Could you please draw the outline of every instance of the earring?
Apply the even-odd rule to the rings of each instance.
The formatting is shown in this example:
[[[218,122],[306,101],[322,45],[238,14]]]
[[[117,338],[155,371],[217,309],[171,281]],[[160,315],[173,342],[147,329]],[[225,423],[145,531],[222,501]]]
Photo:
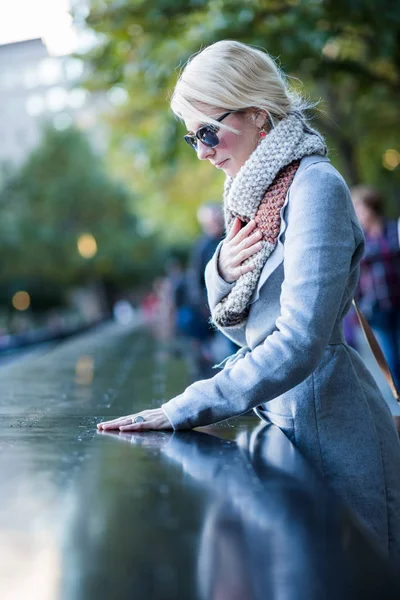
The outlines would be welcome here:
[[[264,128],[265,127],[261,128],[260,132],[259,133],[260,138],[265,138],[267,134],[267,133]]]

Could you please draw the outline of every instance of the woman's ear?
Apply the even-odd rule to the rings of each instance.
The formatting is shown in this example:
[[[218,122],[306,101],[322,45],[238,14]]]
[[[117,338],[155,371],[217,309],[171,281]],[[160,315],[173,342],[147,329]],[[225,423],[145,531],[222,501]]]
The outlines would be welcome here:
[[[254,122],[256,126],[260,129],[264,127],[268,127],[269,128],[270,121],[268,113],[265,110],[257,109],[254,114]]]

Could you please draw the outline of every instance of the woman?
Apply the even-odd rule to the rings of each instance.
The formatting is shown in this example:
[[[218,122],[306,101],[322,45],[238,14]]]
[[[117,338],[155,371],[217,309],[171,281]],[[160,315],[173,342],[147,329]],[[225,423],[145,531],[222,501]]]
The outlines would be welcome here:
[[[196,382],[160,408],[98,424],[99,428],[141,431],[152,429],[185,429],[208,424],[254,409],[260,418],[278,425],[348,503],[369,528],[386,552],[400,556],[400,445],[391,414],[360,356],[344,342],[342,322],[351,304],[364,246],[363,237],[345,182],[326,157],[327,150],[323,138],[304,121],[302,100],[289,92],[286,82],[271,58],[266,53],[235,41],[221,41],[204,49],[187,64],[175,88],[171,104],[176,115],[183,119],[189,132],[185,138],[201,160],[207,160],[226,173],[224,204],[227,233],[206,269],[207,294],[215,325],[242,348],[223,364],[223,369],[211,379]]]

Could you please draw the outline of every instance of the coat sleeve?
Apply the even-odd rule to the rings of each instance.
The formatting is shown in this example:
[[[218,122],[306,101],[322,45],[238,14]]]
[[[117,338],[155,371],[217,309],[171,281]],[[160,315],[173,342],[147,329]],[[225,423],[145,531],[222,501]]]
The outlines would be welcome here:
[[[218,271],[218,259],[220,250],[223,242],[220,242],[212,258],[206,266],[205,273],[205,281],[207,289],[207,293],[209,306],[212,311],[222,298],[228,294],[232,288],[234,284],[226,282],[220,275]]]
[[[317,165],[312,165],[300,174],[293,183],[287,208],[287,226],[284,247],[284,277],[280,298],[280,314],[276,322],[276,330],[245,356],[210,379],[193,383],[181,394],[162,406],[174,429],[191,428],[212,423],[243,413],[252,408],[273,399],[299,384],[311,374],[317,366],[327,345],[339,312],[346,288],[355,243],[349,207],[350,201],[348,191],[340,176],[333,170],[320,170]]]

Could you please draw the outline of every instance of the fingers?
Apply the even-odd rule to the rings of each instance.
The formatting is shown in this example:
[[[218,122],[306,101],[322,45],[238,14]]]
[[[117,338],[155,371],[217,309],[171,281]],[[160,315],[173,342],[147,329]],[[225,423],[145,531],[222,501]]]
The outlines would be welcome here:
[[[237,267],[237,270],[236,279],[239,279],[239,277],[255,269],[256,265],[252,264],[247,264],[245,265],[241,264],[241,265]]]
[[[251,271],[256,267],[253,264],[243,265],[244,262],[263,248],[262,233],[258,228],[254,231],[256,224],[254,220],[250,221],[245,227],[239,229],[241,222],[238,218],[236,218],[230,231],[221,248],[218,260],[218,270],[222,278],[228,283],[232,283],[238,280],[240,276]]]
[[[232,241],[235,237],[235,242],[239,243],[249,238],[250,235],[256,226],[256,222],[253,220],[249,221],[246,226],[242,228],[242,221],[237,217],[236,217],[232,226],[225,239],[225,243]],[[262,234],[258,229],[255,233],[256,238]]]
[[[127,415],[129,416],[120,417],[110,421],[102,422],[97,424],[97,428],[99,429],[106,430],[119,429],[120,426],[124,426],[127,425],[132,422],[132,417],[133,419],[134,415]]]
[[[253,270],[255,269],[256,265],[252,264],[247,264],[249,265],[241,265],[240,270],[240,276],[252,271]]]
[[[131,423],[120,427],[120,432],[130,432],[128,431],[136,432],[172,429],[171,424],[165,414],[161,414],[157,409],[154,412],[154,416],[150,415],[145,421],[137,423]]]
[[[146,421],[137,423],[133,423],[131,422],[130,424],[124,425],[119,428],[121,432],[127,432],[131,431],[138,432],[151,430],[158,429],[155,422],[150,420]]]
[[[255,244],[261,240],[262,236],[262,233],[258,228],[255,232],[250,235],[240,242],[237,246],[238,250],[242,250],[251,246]]]
[[[106,422],[102,422],[97,425],[97,429],[104,431],[110,430],[131,431],[136,431],[136,432],[152,430],[161,430],[172,429],[172,425],[163,410],[160,408],[158,409],[152,409],[143,411],[139,413],[122,417]],[[136,416],[144,417],[144,421],[136,423],[133,422]]]
[[[255,221],[253,220],[252,220],[236,234],[235,239],[235,243],[239,243],[246,239],[251,233],[254,229],[256,225]]]
[[[241,220],[237,217],[236,217],[231,228],[228,233],[225,239],[226,243],[232,240],[237,234],[241,229]]]
[[[250,247],[238,253],[238,254],[235,261],[235,265],[241,265],[245,260],[253,255],[263,248],[263,244],[262,242],[258,242]]]

